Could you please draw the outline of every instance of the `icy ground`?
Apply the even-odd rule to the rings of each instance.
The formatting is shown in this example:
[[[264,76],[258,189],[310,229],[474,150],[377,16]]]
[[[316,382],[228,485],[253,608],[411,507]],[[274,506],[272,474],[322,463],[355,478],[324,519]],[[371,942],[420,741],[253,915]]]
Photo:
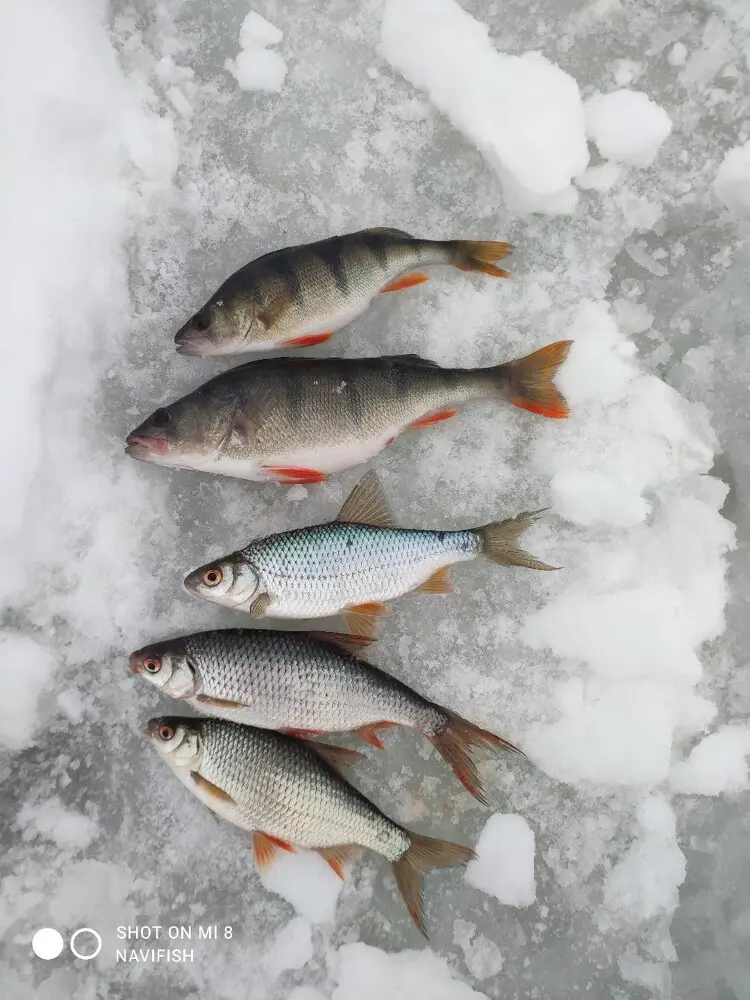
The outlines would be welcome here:
[[[745,0],[462,0],[344,0],[103,3],[99,0],[15,0],[0,13],[2,327],[0,373],[2,427],[0,709],[1,776],[0,995],[6,1000],[474,1000],[478,998],[746,1000],[750,995],[748,570],[748,276],[750,268],[750,8]],[[125,653],[158,636],[243,620],[188,598],[178,584],[185,571],[257,534],[331,516],[357,473],[302,494],[137,465],[123,455],[123,436],[149,411],[221,367],[174,354],[172,333],[232,269],[268,249],[373,225],[396,225],[423,236],[513,239],[512,282],[435,271],[429,284],[384,298],[328,347],[345,354],[420,352],[445,364],[488,364],[526,353],[560,336],[577,340],[560,381],[574,412],[566,425],[487,405],[399,442],[377,462],[403,524],[463,527],[528,508],[552,507],[528,547],[565,569],[544,577],[475,564],[458,571],[455,597],[408,596],[396,605],[374,659],[419,689],[522,745],[530,759],[498,759],[483,768],[493,808],[473,802],[416,733],[397,732],[356,771],[362,789],[408,826],[479,845],[479,860],[465,872],[436,873],[425,882],[429,947],[412,928],[384,861],[367,856],[343,887],[316,856],[290,856],[258,880],[246,836],[215,821],[170,775],[140,737],[146,718],[170,707],[126,672]],[[117,925],[218,925],[219,939],[193,941],[194,963],[116,963]],[[98,929],[104,944],[96,960],[34,958],[28,942],[43,927]]]

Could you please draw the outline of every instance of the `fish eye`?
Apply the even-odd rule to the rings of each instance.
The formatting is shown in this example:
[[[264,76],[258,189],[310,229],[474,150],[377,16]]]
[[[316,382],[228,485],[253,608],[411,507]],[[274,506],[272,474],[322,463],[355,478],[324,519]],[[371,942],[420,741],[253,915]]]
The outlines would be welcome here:
[[[171,412],[167,409],[161,408],[155,411],[152,418],[152,422],[155,427],[161,428],[165,427],[171,422],[172,416]]]
[[[209,587],[213,587],[219,584],[223,578],[223,573],[221,569],[217,567],[211,567],[202,573],[202,578],[205,585]]]
[[[160,726],[158,731],[159,735],[162,740],[167,741],[173,738],[175,734],[175,730],[171,727],[167,725]]]
[[[151,674],[159,672],[162,666],[161,660],[157,657],[152,656],[144,659],[143,664],[145,670]]]
[[[192,324],[197,331],[202,332],[206,330],[210,327],[212,318],[210,310],[206,308],[197,313]]]

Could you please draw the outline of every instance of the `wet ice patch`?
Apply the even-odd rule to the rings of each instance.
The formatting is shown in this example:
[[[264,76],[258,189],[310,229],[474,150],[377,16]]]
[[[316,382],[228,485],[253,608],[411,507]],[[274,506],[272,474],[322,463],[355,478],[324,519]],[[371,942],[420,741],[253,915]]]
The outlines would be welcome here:
[[[518,815],[496,813],[486,822],[475,848],[477,858],[469,863],[466,870],[466,881],[487,894],[495,896],[504,905],[519,907],[531,906],[536,897],[536,883],[534,875],[535,839],[533,832],[524,818]]]
[[[653,163],[662,144],[670,134],[672,127],[671,119],[665,110],[651,100],[645,93],[628,89],[624,89],[605,94],[596,94],[585,102],[586,132],[605,159],[638,167],[648,167]]]
[[[226,59],[224,66],[235,77],[241,89],[251,91],[279,92],[283,85],[287,71],[287,64],[278,52],[272,50],[270,46],[278,45],[283,39],[283,33],[259,14],[251,10],[244,20],[240,30],[240,42],[241,50],[235,59]]]
[[[386,0],[382,25],[380,52],[413,86],[425,91],[439,110],[480,150],[501,179],[507,204],[520,210],[567,214],[575,208],[577,194],[570,182],[588,163],[583,110],[578,85],[573,78],[536,51],[518,57],[498,53],[490,41],[487,26],[470,15],[453,0]]]

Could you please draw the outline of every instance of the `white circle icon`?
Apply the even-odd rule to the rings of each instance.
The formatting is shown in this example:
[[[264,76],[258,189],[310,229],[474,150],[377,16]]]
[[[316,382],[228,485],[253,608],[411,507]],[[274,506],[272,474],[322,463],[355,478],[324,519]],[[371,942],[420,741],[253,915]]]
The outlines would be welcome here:
[[[38,930],[34,935],[31,942],[31,946],[33,951],[36,956],[44,960],[50,960],[54,959],[60,955],[64,946],[64,941],[62,936],[57,929],[47,927]]]
[[[70,948],[75,957],[84,960],[90,960],[96,957],[102,949],[102,938],[96,931],[91,928],[80,928],[72,934],[70,941]],[[95,942],[93,950],[87,953],[78,951],[75,943],[78,937],[83,934],[88,934],[93,936]]]

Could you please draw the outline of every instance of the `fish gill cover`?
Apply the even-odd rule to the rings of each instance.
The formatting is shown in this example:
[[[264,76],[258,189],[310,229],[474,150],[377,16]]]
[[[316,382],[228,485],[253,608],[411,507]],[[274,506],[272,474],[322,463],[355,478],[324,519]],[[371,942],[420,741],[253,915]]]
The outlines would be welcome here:
[[[0,980],[7,1000],[124,996],[272,1000],[351,1000],[597,996],[719,998],[743,996],[750,978],[747,826],[750,689],[746,677],[746,443],[748,247],[742,236],[750,204],[747,140],[749,23],[743,4],[559,3],[484,5],[443,0],[387,0],[382,4],[202,4],[35,0],[2,10],[3,226],[2,444],[0,742],[4,746],[0,902]],[[564,338],[575,341],[558,381],[573,417],[549,423],[509,407],[480,404],[454,420],[408,436],[380,456],[377,468],[401,525],[468,526],[547,506],[527,545],[564,568],[559,574],[505,574],[479,562],[458,569],[456,594],[406,596],[382,624],[374,660],[433,700],[510,739],[528,754],[491,758],[481,769],[491,813],[464,792],[419,733],[391,729],[356,773],[361,789],[411,828],[478,846],[478,862],[426,880],[427,948],[411,924],[384,865],[369,856],[343,884],[317,854],[289,854],[256,876],[248,837],[215,821],[162,767],[141,736],[144,720],[165,708],[126,672],[126,653],[161,636],[237,624],[236,615],[191,598],[179,588],[186,571],[259,535],[327,519],[340,506],[358,473],[286,490],[137,465],[122,453],[122,438],[148,411],[211,377],[219,365],[174,354],[173,335],[236,268],[268,250],[385,224],[430,238],[508,239],[516,245],[510,282],[435,270],[427,283],[380,299],[335,341],[343,357],[416,353],[450,367],[490,365]],[[231,926],[231,937],[197,943],[194,963],[116,961],[117,927],[146,924]],[[95,927],[106,943],[95,961],[34,959],[30,936],[46,927]]]

